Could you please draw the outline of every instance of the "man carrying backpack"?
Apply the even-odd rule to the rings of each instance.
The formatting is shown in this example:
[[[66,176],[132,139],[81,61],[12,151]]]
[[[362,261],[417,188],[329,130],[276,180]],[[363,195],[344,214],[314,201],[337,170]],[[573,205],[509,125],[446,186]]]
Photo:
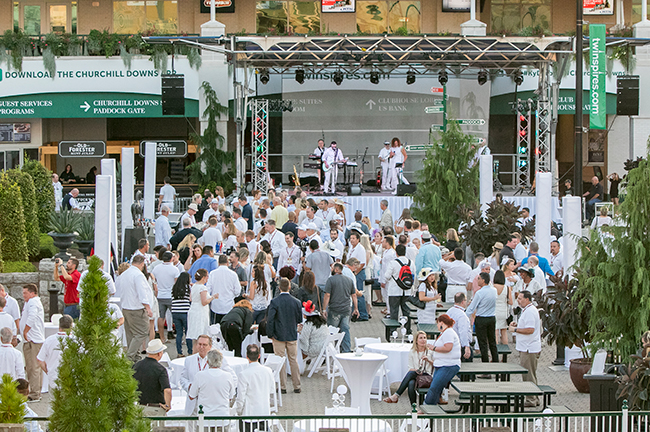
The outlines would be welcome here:
[[[411,324],[409,316],[409,309],[406,304],[411,294],[414,282],[412,262],[405,257],[406,249],[405,245],[398,245],[395,249],[397,258],[389,263],[388,267],[384,275],[384,280],[381,282],[386,284],[389,301],[389,305],[390,319],[399,320],[399,311],[401,310],[403,315],[409,318],[406,325],[407,333],[411,334]]]

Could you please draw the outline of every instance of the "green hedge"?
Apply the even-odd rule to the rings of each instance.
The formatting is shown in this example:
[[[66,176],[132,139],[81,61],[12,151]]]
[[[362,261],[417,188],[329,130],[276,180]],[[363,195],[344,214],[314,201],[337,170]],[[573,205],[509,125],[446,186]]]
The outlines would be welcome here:
[[[34,184],[36,200],[38,222],[40,228],[40,232],[45,233],[49,232],[49,224],[50,214],[55,210],[54,191],[51,178],[52,173],[39,162],[34,160],[25,160],[22,171],[28,173],[32,178]]]
[[[40,234],[40,251],[38,256],[38,260],[49,258],[51,258],[58,253],[58,248],[54,247],[53,240],[49,235],[45,234]]]
[[[7,172],[9,179],[19,185],[22,197],[23,205],[23,211],[25,223],[25,231],[27,243],[27,253],[30,258],[34,258],[38,255],[40,248],[40,244],[39,240],[40,230],[38,219],[36,197],[34,183],[31,175],[18,169],[12,169]]]
[[[11,273],[18,272],[22,273],[31,272],[37,272],[38,270],[32,263],[23,261],[8,261],[4,263],[4,267],[1,273]]]
[[[2,238],[1,249],[2,256],[5,260],[16,261],[27,261],[28,257],[24,214],[23,209],[23,201],[19,185],[10,179],[6,172],[0,176],[0,216],[0,237]]]

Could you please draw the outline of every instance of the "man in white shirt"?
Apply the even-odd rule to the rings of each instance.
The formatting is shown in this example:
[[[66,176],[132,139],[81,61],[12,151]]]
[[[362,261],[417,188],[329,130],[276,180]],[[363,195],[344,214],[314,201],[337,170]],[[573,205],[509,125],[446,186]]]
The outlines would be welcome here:
[[[318,203],[318,209],[315,214],[316,217],[318,217],[326,223],[329,223],[330,219],[331,221],[336,214],[334,209],[329,208],[329,203],[325,198]]]
[[[124,329],[127,341],[127,357],[135,363],[139,360],[143,343],[148,339],[149,322],[149,318],[153,316],[149,298],[151,289],[142,271],[144,267],[144,257],[140,256],[135,256],[132,260],[131,266],[120,275],[121,297],[121,304],[124,317]]]
[[[204,231],[202,236],[198,239],[198,243],[202,246],[212,246],[214,251],[219,251],[223,240],[222,232],[217,228],[218,220],[215,216],[208,219],[209,227]]]
[[[545,275],[543,271],[539,266],[539,262],[537,256],[530,256],[527,263],[528,267],[533,270],[535,274],[534,279],[542,288],[545,293],[547,287]]]
[[[357,290],[363,292],[365,286],[366,274],[366,266],[367,262],[366,249],[360,243],[361,234],[357,231],[353,231],[350,233],[348,253],[347,258],[356,258],[359,263],[356,270],[356,277],[355,286]],[[364,298],[359,299],[358,305],[360,314],[358,319],[362,321],[368,319],[368,308],[365,296]]]
[[[211,324],[219,324],[224,316],[234,307],[234,299],[241,294],[241,286],[237,274],[228,268],[228,257],[225,255],[219,255],[218,263],[219,267],[209,273],[209,277],[207,287],[211,295],[219,294],[219,297],[211,302]]]
[[[174,206],[174,199],[177,194],[174,187],[170,184],[171,180],[167,175],[164,179],[164,184],[161,188],[159,194],[158,207],[162,209],[162,205],[166,205],[172,213],[173,212]]]
[[[307,236],[307,239],[310,243],[312,240],[316,240],[319,246],[319,250],[323,243],[323,242],[319,234],[320,231],[318,229],[315,223],[307,223],[305,227],[304,225],[303,231],[304,230]],[[307,255],[309,255],[311,251],[307,250]]]
[[[259,364],[260,350],[257,345],[251,344],[246,348],[246,354],[249,364],[239,375],[239,383],[237,387],[237,398],[234,406],[236,415],[241,416],[258,416],[263,417],[270,416],[270,395],[275,392],[275,382],[273,372],[269,367]],[[242,421],[240,421],[240,431],[248,432],[255,429],[262,430],[268,430],[268,427],[261,427],[255,423],[247,423],[241,426]]]
[[[179,223],[179,225],[184,227],[183,221],[187,218],[190,222],[190,227],[192,227],[196,225],[196,221],[195,216],[198,211],[198,205],[195,203],[190,203],[187,210],[181,217]]]
[[[0,347],[0,377],[6,373],[12,376],[14,380],[25,377],[25,367],[22,354],[11,344],[12,339],[14,336],[12,330],[7,327],[0,328],[0,342],[2,343]]]
[[[471,267],[463,261],[463,254],[462,249],[456,248],[454,251],[447,254],[439,261],[440,266],[447,276],[448,283],[446,293],[446,302],[453,302],[454,297],[457,292],[462,292],[467,296],[468,285],[470,282]]]
[[[267,211],[264,209],[260,209],[259,212],[259,216],[256,221],[255,221],[253,230],[256,236],[259,234],[263,226],[265,226],[268,220],[267,219]]]
[[[520,292],[517,297],[517,301],[522,310],[518,323],[512,322],[509,328],[515,334],[516,348],[520,355],[520,365],[528,370],[527,374],[522,375],[523,381],[530,381],[537,385],[537,364],[541,350],[541,329],[539,312],[536,307],[532,304],[532,295],[530,291],[525,290]],[[530,407],[539,405],[539,398],[536,396],[527,396],[525,406]]]
[[[411,291],[406,291],[400,287],[397,283],[402,266],[407,265],[409,261],[405,256],[407,248],[403,245],[397,245],[395,251],[397,258],[389,263],[386,271],[384,275],[384,279],[383,284],[387,289],[389,311],[391,319],[398,320],[401,311],[402,315],[406,316],[408,320],[405,326],[408,333],[410,333],[411,323],[409,315],[410,311],[406,305]]]
[[[138,248],[133,254],[131,259],[137,256],[142,256],[144,260],[145,265],[149,265],[154,259],[154,255],[148,253],[150,246],[149,242],[146,238],[142,238],[138,240]]]
[[[465,294],[459,291],[454,297],[454,306],[448,310],[447,315],[455,321],[453,328],[456,333],[458,334],[461,346],[461,362],[473,362],[473,355],[471,346],[473,341],[473,336],[472,327],[469,318],[465,312],[467,301]]]
[[[391,176],[390,171],[390,165],[391,149],[389,141],[385,141],[384,146],[381,150],[378,157],[381,163],[382,174],[381,185],[381,189],[385,191],[389,189],[388,188]]]
[[[326,149],[323,155],[323,169],[326,170],[325,177],[325,192],[334,194],[336,191],[336,185],[337,181],[339,164],[346,161],[341,151],[337,147],[337,143],[332,140],[330,147]]]
[[[233,219],[234,224],[238,231],[242,232],[246,232],[248,229],[248,224],[246,220],[242,217],[242,213],[240,208],[235,208],[232,213]]]
[[[255,239],[255,233],[251,230],[247,230],[245,234],[247,248],[248,248],[250,254],[251,260],[252,261],[257,254],[259,250],[259,244]]]
[[[172,264],[173,253],[169,251],[165,251],[162,256],[162,264],[155,267],[152,271],[152,273],[156,280],[157,286],[157,297],[159,308],[158,329],[162,343],[167,343],[167,335],[164,330],[165,318],[168,310],[171,311],[172,301],[172,290],[174,283],[180,274],[179,270]],[[168,328],[171,329],[171,322],[168,321]]]
[[[516,232],[511,234],[514,236],[514,242],[515,246],[513,250],[514,258],[518,264],[516,265],[521,265],[522,261],[528,256],[528,252],[524,246],[521,242],[521,233]]]
[[[301,251],[299,247],[294,244],[294,234],[290,231],[283,235],[285,240],[286,245],[281,249],[277,265],[279,270],[286,266],[290,266],[293,267],[297,275],[299,274],[301,267]]]
[[[330,244],[332,244],[339,252],[339,256],[343,256],[344,250],[344,246],[339,237],[339,231],[336,229],[332,229],[334,230],[330,230]]]
[[[4,310],[6,305],[6,299],[0,296],[0,329],[6,327],[12,330],[13,337],[11,341],[10,341],[14,347],[18,344],[17,337],[16,339],[17,333],[18,328],[12,316]]]
[[[210,336],[206,335],[199,335],[193,346],[196,353],[185,358],[184,365],[179,381],[180,386],[188,395],[195,380],[197,373],[204,370],[208,367],[207,356],[208,352],[212,350],[212,340]],[[196,399],[192,400],[187,396],[185,407],[185,415],[189,416],[196,415],[198,405]],[[226,358],[222,358],[221,370],[228,372],[231,376],[235,387],[237,386],[238,378],[233,369],[228,364]]]
[[[300,224],[307,225],[312,223],[316,226],[316,230],[321,231],[325,226],[322,218],[316,216],[317,207],[307,206],[306,211],[306,216]]]
[[[20,319],[21,315],[20,313],[20,309],[16,300],[7,293],[4,286],[0,283],[0,297],[3,297],[6,301],[6,305],[4,308],[4,312],[8,313],[13,319],[15,323],[17,330],[20,326]]]
[[[551,241],[550,250],[551,254],[550,256],[549,263],[553,272],[557,275],[559,271],[563,271],[563,252],[562,254],[559,241],[555,240]]]
[[[217,199],[212,199],[212,200],[209,205],[209,208],[205,210],[204,214],[203,212],[202,222],[206,223],[210,220],[208,219],[212,216],[215,216],[218,221],[220,215],[218,209],[219,204]]]
[[[167,204],[163,204],[160,209],[161,215],[155,220],[155,246],[163,246],[167,248],[167,249],[171,249],[170,239],[172,236],[172,232],[171,227],[169,223],[168,217],[170,212],[170,209]]]
[[[55,205],[55,212],[59,212],[61,208],[63,196],[63,188],[61,183],[60,183],[58,174],[54,173],[52,175],[52,183],[54,191]]]
[[[56,381],[58,377],[58,370],[60,362],[63,344],[64,339],[70,338],[69,334],[73,324],[73,318],[69,315],[63,315],[59,320],[59,332],[46,338],[40,351],[37,357],[38,364],[47,375],[48,379],[48,387],[51,389],[57,388]]]
[[[217,350],[210,350],[207,354],[207,361],[209,368],[197,372],[189,389],[188,396],[191,400],[197,400],[197,404],[203,407],[203,411],[206,416],[230,416],[230,400],[234,397],[236,388],[232,375],[221,368],[223,359],[223,355]]]
[[[41,370],[37,362],[37,356],[45,340],[44,317],[44,310],[38,292],[38,287],[34,284],[26,284],[23,289],[23,297],[25,302],[20,323],[20,329],[23,340],[23,352],[25,359],[25,365],[27,378],[30,386],[29,400],[36,401],[40,400],[41,388]]]
[[[279,270],[278,266],[278,262],[280,254],[283,249],[287,247],[284,234],[280,231],[276,229],[276,222],[272,219],[267,221],[266,226],[266,233],[262,240],[268,241],[271,246],[273,258],[273,264],[276,269]]]

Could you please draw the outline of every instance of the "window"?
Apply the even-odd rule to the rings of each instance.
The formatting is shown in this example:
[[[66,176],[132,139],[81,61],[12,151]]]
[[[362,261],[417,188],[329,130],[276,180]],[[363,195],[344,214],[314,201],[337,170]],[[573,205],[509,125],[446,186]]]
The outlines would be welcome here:
[[[164,34],[174,34],[178,33],[178,5],[176,0],[158,1],[113,1],[113,29],[114,33],[128,34],[142,32],[154,32]]]
[[[551,0],[492,0],[491,11],[491,31],[497,33],[502,32],[506,34],[519,33],[530,33],[530,35],[538,34],[540,30],[551,31],[551,14],[550,10],[551,4]]]
[[[357,10],[356,19],[358,32],[370,34],[380,34],[384,33],[405,35],[421,33],[421,24],[420,1],[359,1],[357,4]]]
[[[21,29],[28,35],[38,35],[52,32],[61,33],[69,33],[76,34],[77,30],[77,1],[69,2],[40,2],[31,0],[23,2],[13,2],[13,27],[15,31]]]
[[[305,34],[321,32],[320,19],[320,2],[310,1],[261,1],[256,4],[257,18],[257,33],[264,33],[279,34],[290,33]]]

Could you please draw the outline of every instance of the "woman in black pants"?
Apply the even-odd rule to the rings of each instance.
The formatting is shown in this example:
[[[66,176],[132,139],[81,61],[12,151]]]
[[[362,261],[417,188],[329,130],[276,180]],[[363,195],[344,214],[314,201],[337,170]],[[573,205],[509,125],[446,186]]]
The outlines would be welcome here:
[[[241,357],[241,344],[245,337],[253,332],[256,326],[252,326],[253,322],[253,312],[251,304],[248,300],[241,300],[234,305],[233,309],[224,316],[220,324],[222,334],[230,350],[235,352],[235,356]]]
[[[403,379],[396,393],[391,396],[384,399],[384,402],[391,403],[397,403],[400,396],[408,389],[408,395],[411,404],[417,403],[417,396],[416,379],[419,374],[423,372],[432,375],[433,363],[430,357],[430,352],[427,347],[427,334],[423,331],[418,331],[415,335],[413,346],[409,353],[408,362],[409,370]]]

